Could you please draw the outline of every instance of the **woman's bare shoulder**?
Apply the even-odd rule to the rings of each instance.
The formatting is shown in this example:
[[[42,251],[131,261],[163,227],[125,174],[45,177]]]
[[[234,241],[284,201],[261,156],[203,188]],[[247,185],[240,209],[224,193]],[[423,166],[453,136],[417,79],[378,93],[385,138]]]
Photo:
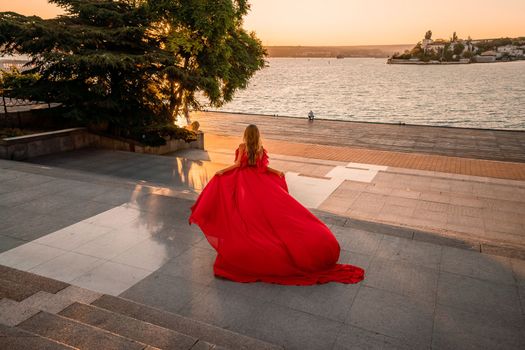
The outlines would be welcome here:
[[[246,148],[246,144],[244,143],[240,143],[238,148],[241,149],[245,149]]]

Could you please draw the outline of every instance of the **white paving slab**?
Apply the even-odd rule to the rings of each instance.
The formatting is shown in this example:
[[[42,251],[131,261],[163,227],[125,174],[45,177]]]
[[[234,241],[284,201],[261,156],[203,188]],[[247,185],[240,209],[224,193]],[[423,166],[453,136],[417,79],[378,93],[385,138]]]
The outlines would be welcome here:
[[[50,278],[59,280],[64,282],[68,282],[79,277],[104,262],[104,260],[89,256],[72,252],[66,252],[66,253],[46,262],[43,263],[29,270],[30,272]]]
[[[152,273],[151,271],[118,263],[108,261],[74,280],[70,283],[98,292],[117,296]]]
[[[0,254],[0,264],[3,265],[21,270],[27,271],[39,265],[66,253],[68,251],[32,242],[30,242]]]
[[[379,171],[385,171],[389,168],[385,166],[372,165],[359,163],[349,163],[345,166],[336,166],[325,175],[326,179],[300,175],[294,172],[286,172],[286,179],[290,194],[306,207],[311,208],[317,208],[329,197],[331,193],[339,187],[341,183],[347,180],[369,183],[372,182]]]
[[[66,250],[72,250],[94,239],[103,235],[112,230],[111,228],[94,224],[86,221],[82,221],[37,239],[32,242]]]
[[[160,267],[171,257],[179,253],[180,249],[169,249],[162,247],[162,243],[154,241],[152,235],[158,228],[154,226],[140,224],[138,218],[142,212],[130,205],[121,205],[59,230],[0,254],[0,264],[80,286],[97,292],[118,295]],[[117,261],[108,261],[114,257]]]

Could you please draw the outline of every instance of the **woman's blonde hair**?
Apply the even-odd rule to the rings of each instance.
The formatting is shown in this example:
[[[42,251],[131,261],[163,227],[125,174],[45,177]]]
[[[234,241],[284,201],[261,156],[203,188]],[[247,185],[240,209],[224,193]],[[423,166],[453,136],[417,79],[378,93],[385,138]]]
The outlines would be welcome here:
[[[246,146],[246,151],[248,158],[248,165],[256,165],[257,158],[262,150],[262,145],[259,131],[256,125],[250,124],[245,130],[243,138]]]

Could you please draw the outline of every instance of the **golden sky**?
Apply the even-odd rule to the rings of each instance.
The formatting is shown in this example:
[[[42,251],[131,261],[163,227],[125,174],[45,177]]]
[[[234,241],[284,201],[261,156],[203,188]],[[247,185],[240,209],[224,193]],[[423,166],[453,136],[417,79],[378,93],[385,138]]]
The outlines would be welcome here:
[[[411,44],[420,41],[427,29],[433,30],[434,37],[449,38],[455,30],[460,37],[485,38],[525,36],[525,0],[502,0],[496,1],[474,0],[335,0],[251,0],[252,10],[245,20],[245,27],[256,32],[265,45],[369,45],[392,44]],[[22,1],[0,0],[0,11],[13,11],[28,15],[33,14],[46,18],[55,16],[60,11],[45,0],[26,0]]]

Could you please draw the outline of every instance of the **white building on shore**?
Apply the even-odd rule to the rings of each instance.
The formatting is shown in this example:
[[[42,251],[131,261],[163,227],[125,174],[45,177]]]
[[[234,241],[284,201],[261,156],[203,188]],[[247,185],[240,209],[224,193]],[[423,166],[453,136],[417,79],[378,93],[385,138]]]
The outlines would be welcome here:
[[[506,54],[513,57],[520,57],[524,55],[524,51],[522,48],[515,45],[510,45],[500,46],[497,48],[497,52],[502,54]]]

